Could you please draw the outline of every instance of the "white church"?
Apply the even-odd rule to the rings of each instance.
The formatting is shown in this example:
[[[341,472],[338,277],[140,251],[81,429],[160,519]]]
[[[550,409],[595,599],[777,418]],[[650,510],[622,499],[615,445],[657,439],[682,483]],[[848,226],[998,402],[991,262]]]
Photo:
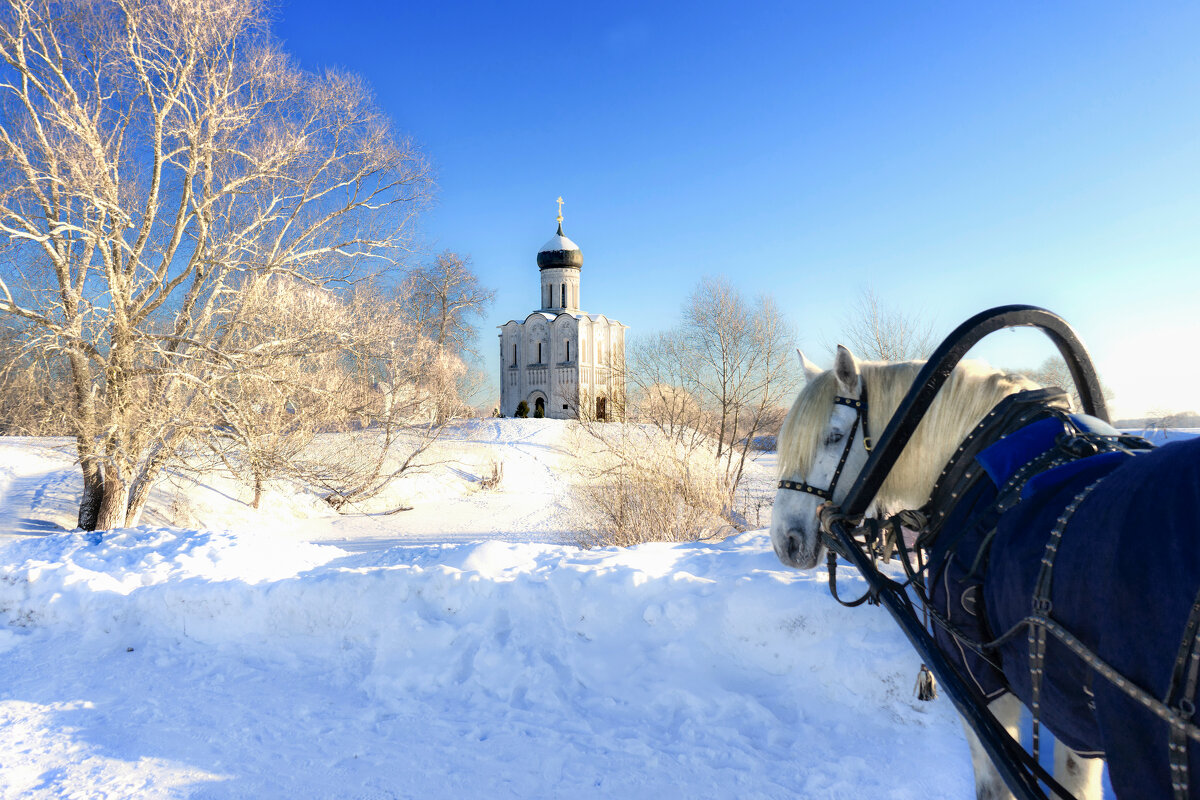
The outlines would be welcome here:
[[[559,198],[558,231],[537,253],[540,282],[540,306],[522,321],[512,320],[500,327],[501,416],[514,417],[522,400],[528,404],[528,415],[562,419],[587,418],[605,420],[624,419],[625,399],[624,360],[626,326],[603,315],[582,312],[579,281],[584,258],[579,247],[562,233],[562,198]]]

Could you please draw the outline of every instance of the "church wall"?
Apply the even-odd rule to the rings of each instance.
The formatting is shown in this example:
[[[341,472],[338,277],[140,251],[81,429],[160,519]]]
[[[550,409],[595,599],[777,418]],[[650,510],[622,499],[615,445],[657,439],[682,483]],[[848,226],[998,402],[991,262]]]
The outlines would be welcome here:
[[[569,315],[561,315],[551,321],[535,314],[524,323],[512,321],[501,327],[500,335],[501,383],[500,413],[508,417],[515,415],[517,407],[523,399],[529,404],[531,416],[537,396],[544,398],[547,418],[576,419],[579,404],[579,350],[578,319]]]
[[[580,320],[580,407],[590,415],[595,414],[597,398],[605,398],[609,418],[620,419],[624,417],[625,399],[625,326],[601,315],[594,319],[587,317]]]
[[[500,413],[508,417],[514,416],[517,405],[522,398],[524,390],[524,326],[520,323],[513,321],[501,327],[500,340],[501,374],[501,394]]]

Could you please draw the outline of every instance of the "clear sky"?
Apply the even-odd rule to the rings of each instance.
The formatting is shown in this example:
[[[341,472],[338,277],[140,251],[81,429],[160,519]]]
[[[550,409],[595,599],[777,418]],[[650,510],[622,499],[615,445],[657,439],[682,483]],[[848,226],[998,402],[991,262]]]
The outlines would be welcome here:
[[[820,363],[864,287],[902,308],[934,318],[939,336],[984,307],[1017,302],[1044,306],[1066,317],[1087,344],[1114,396],[1114,416],[1139,415],[1153,408],[1200,409],[1200,3],[645,3],[435,2],[422,4],[281,0],[275,30],[304,68],[342,67],[364,76],[399,130],[415,139],[437,167],[439,198],[422,222],[424,246],[470,254],[483,282],[497,289],[494,311],[482,326],[481,346],[495,372],[495,327],[538,306],[537,249],[555,232],[556,196],[565,197],[564,230],[584,251],[581,305],[629,324],[634,334],[670,326],[701,275],[726,275],[748,295],[770,291],[792,315],[803,345]],[[999,366],[1034,366],[1053,350],[1041,334],[1027,331],[990,337],[981,354]]]

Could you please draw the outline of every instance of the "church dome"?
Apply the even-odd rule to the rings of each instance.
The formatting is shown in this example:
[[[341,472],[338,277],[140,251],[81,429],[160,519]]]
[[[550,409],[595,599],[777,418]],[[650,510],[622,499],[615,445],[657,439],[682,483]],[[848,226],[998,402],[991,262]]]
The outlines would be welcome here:
[[[556,234],[539,251],[537,255],[537,261],[539,269],[558,268],[571,268],[578,269],[582,267],[583,257],[581,250],[575,243],[563,234],[560,221]]]

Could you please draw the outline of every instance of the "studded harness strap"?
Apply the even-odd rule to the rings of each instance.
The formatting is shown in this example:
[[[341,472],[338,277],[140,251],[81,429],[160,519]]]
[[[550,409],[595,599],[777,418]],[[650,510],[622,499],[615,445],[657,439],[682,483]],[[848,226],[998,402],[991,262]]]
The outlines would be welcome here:
[[[868,404],[866,383],[862,382],[861,398],[838,396],[834,397],[834,403],[855,409],[856,416],[850,430],[841,456],[828,488],[820,488],[803,481],[779,480],[779,488],[805,492],[831,502],[839,480],[852,447],[858,428],[861,424],[863,435],[863,444],[866,451],[870,454],[873,444],[868,429]]]

